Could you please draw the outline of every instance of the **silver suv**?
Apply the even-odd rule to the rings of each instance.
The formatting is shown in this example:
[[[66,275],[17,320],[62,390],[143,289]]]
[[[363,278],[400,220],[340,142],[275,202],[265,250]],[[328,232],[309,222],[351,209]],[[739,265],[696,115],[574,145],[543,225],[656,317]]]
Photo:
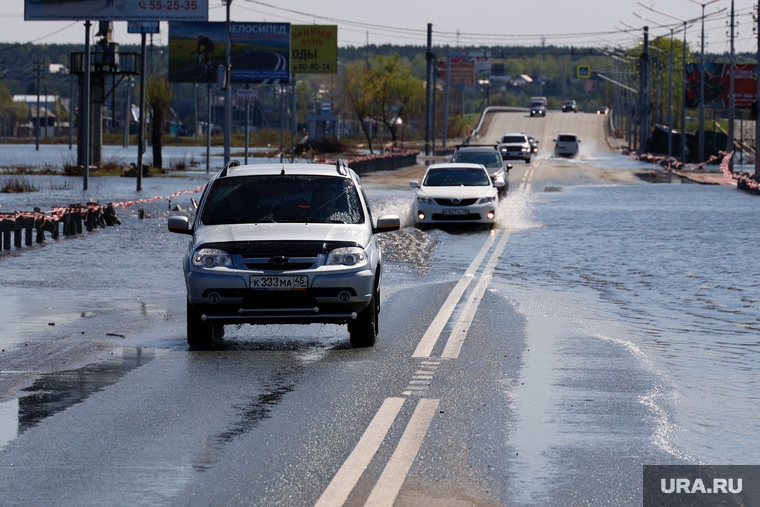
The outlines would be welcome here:
[[[500,140],[499,150],[504,160],[513,159],[522,159],[526,164],[531,162],[532,148],[528,136],[523,133],[505,133]]]
[[[187,292],[187,341],[192,348],[208,348],[222,335],[225,324],[298,324],[321,323],[347,324],[352,347],[374,346],[378,330],[382,257],[375,233],[399,230],[400,220],[396,214],[372,218],[367,197],[356,172],[341,164],[269,164],[242,166],[233,161],[209,181],[203,193],[194,220],[182,215],[169,218],[168,227],[171,232],[191,235],[191,240],[184,258],[184,270]]]

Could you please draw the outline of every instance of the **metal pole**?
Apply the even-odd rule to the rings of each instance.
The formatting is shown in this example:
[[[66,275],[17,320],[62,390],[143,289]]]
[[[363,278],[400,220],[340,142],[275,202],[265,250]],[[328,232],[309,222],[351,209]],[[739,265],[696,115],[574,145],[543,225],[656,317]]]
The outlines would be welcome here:
[[[136,190],[141,192],[142,188],[143,159],[144,147],[145,115],[146,90],[145,89],[147,68],[146,49],[146,33],[141,33],[141,60],[140,83],[139,114],[138,139],[137,183]]]
[[[36,145],[36,151],[39,151],[40,137],[40,117],[40,83],[41,75],[42,61],[34,60],[34,68],[36,76],[37,85],[36,110],[36,127],[35,131]]]
[[[673,152],[673,129],[674,125],[673,110],[674,112],[673,103],[673,56],[674,32],[671,28],[670,52],[669,55],[669,77],[668,81],[669,91],[668,124],[669,128],[668,139],[668,156],[672,158]]]
[[[70,79],[70,93],[69,116],[69,149],[72,150],[73,144],[73,129],[74,107],[74,79]]]
[[[686,162],[686,97],[687,96],[686,89],[686,81],[685,77],[686,63],[686,53],[687,49],[686,42],[686,32],[687,22],[683,21],[683,33],[682,62],[681,76],[680,77],[682,84],[682,99],[681,122],[681,128],[682,130],[680,140],[680,146],[681,160],[684,165]]]
[[[291,76],[292,82],[291,90],[292,92],[292,113],[291,123],[292,127],[291,152],[291,163],[293,163],[295,158],[295,149],[297,125],[297,84],[294,72]],[[334,121],[335,136],[338,137],[339,131],[338,133],[339,126]]]
[[[758,156],[757,141],[760,140],[760,114],[759,117],[755,122],[755,144],[756,148],[755,157],[755,176],[760,176],[760,156]],[[760,66],[760,3],[758,6],[757,25],[758,48],[757,51],[757,62]],[[758,106],[760,110],[760,79],[757,80]]]
[[[124,121],[124,127],[123,148],[129,148],[129,133],[130,101],[130,96],[131,78],[129,78],[126,83],[125,92],[125,98]]]
[[[443,120],[442,143],[442,148],[446,149],[447,145],[448,123],[449,101],[450,79],[450,52],[447,52],[446,69],[446,79],[445,83]]]
[[[87,191],[89,180],[90,142],[90,133],[89,129],[90,121],[90,106],[91,84],[91,58],[90,31],[91,23],[89,20],[85,22],[85,50],[83,63],[85,71],[83,87],[83,97],[80,124],[82,131],[80,138],[84,145],[81,151],[82,155],[83,175],[83,189]]]
[[[734,11],[734,0],[731,0],[731,16],[730,27],[731,31],[730,44],[730,63],[731,67],[730,76],[729,103],[729,120],[726,151],[731,152],[735,151],[734,146],[734,133],[735,111],[735,85],[734,78],[735,74],[734,31],[735,12]],[[733,171],[734,156],[733,155],[729,161],[729,169]]]
[[[426,58],[427,62],[426,83],[426,106],[425,141],[425,155],[430,156],[431,145],[432,111],[431,109],[432,103],[431,92],[433,70],[432,35],[432,23],[427,23],[427,47]]]
[[[245,122],[245,138],[244,161],[245,165],[248,165],[249,151],[249,127],[250,105],[250,98],[246,96]],[[248,84],[246,84],[244,89],[248,90],[251,86]]]
[[[206,172],[209,173],[210,171],[210,154],[211,132],[211,117],[212,113],[211,96],[211,90],[212,86],[210,82],[207,85],[207,118],[206,141]]]
[[[704,30],[704,24],[705,20],[704,13],[705,5],[702,5],[701,42],[700,94],[699,115],[698,155],[697,163],[705,162],[705,141],[704,130],[705,114],[704,93],[705,89],[704,85],[705,71],[704,44],[704,39],[705,35]]]
[[[648,41],[648,26],[643,26],[644,36],[643,51],[640,60],[640,68],[641,80],[639,102],[640,117],[639,154],[643,154],[647,151],[646,142],[648,137],[649,127],[648,123],[649,113],[648,85],[649,77],[649,64]]]
[[[232,97],[231,74],[231,44],[230,21],[230,11],[232,0],[226,0],[226,55],[225,62],[226,66],[225,99],[224,130],[224,159],[225,165],[230,162],[231,156],[230,152],[232,121]]]

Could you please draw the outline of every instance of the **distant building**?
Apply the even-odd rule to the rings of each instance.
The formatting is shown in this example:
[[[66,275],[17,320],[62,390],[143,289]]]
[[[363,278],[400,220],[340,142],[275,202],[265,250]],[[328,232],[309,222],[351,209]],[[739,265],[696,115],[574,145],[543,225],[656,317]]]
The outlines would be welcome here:
[[[39,117],[40,137],[52,137],[56,135],[56,129],[59,125],[57,119],[56,111],[59,98],[57,95],[39,95],[39,116],[37,109],[37,95],[14,95],[13,100],[17,103],[24,103],[28,106],[29,112],[29,116],[27,126],[31,135],[35,135]]]

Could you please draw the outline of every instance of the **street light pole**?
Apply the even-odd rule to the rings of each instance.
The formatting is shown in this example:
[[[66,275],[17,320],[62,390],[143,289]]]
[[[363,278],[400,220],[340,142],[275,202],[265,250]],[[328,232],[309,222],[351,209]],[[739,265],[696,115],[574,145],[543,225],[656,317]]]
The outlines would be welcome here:
[[[231,43],[230,20],[230,11],[232,0],[226,0],[226,43],[225,74],[224,87],[225,85],[224,134],[224,161],[225,165],[230,162],[231,156],[230,150],[232,122],[232,98],[231,75]]]
[[[704,55],[705,41],[705,33],[704,29],[705,21],[705,15],[704,13],[706,5],[707,6],[720,0],[713,0],[703,3],[696,0],[688,0],[699,5],[702,7],[701,26],[701,48],[700,81],[700,93],[699,116],[699,127],[698,158],[697,162],[701,163],[705,161],[705,144],[704,132],[705,110],[705,99],[704,95],[705,85],[704,81],[705,73],[705,59]]]

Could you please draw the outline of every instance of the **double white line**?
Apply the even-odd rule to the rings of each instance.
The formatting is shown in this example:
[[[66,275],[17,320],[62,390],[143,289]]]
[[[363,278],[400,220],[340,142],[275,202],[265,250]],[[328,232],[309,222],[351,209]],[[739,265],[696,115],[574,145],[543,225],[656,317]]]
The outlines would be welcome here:
[[[494,243],[498,241],[477,283],[468,298],[459,318],[450,333],[441,357],[449,359],[458,358],[469,328],[479,305],[491,279],[497,263],[504,250],[510,234],[506,231],[499,231],[490,236],[451,292],[419,343],[412,357],[417,358],[429,358],[444,328]],[[380,447],[405,402],[406,398],[388,398],[383,403],[358,443],[316,503],[314,507],[336,507],[344,504]],[[419,401],[409,422],[396,448],[365,503],[365,507],[392,507],[421,446],[440,400],[423,398]]]

